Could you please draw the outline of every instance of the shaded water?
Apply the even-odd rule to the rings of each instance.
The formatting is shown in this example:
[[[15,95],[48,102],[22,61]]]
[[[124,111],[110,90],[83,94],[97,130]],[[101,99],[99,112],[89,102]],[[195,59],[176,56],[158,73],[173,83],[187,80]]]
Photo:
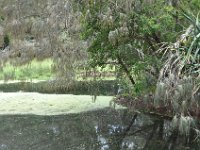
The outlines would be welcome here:
[[[125,109],[121,110],[115,110],[111,108],[106,109],[100,110],[78,114],[73,114],[54,116],[37,116],[33,115],[19,116],[0,116],[0,150],[121,150],[137,150],[144,149],[148,150],[163,149],[175,149],[179,150],[186,149],[199,149],[196,140],[188,140],[170,131],[170,121],[160,119],[141,114],[136,116],[133,112],[129,112]]]

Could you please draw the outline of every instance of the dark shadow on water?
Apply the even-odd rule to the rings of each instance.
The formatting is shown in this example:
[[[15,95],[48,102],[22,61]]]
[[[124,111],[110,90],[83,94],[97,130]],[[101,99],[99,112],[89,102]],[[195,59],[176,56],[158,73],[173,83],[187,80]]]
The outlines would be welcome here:
[[[43,81],[36,83],[27,82],[9,83],[0,84],[0,91],[5,92],[16,92],[20,91],[29,92],[50,93],[65,94],[87,95],[110,95],[112,96],[116,94],[118,86],[117,83],[117,81],[113,80],[101,80],[99,81],[76,81],[71,85],[69,86],[61,81]]]
[[[18,115],[12,116],[0,116],[0,150],[157,150],[155,149],[166,150],[171,149],[178,150],[191,149],[198,150],[200,147],[194,140],[186,143],[185,138],[179,135],[178,132],[172,132],[171,129],[170,121],[156,118],[141,114],[137,114],[133,112],[129,112],[126,110],[115,110],[111,108],[78,114],[74,114],[53,116]]]

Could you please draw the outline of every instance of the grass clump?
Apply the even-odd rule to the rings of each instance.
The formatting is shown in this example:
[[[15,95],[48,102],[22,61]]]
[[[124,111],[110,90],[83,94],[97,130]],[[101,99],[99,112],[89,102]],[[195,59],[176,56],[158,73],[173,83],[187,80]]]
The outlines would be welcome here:
[[[46,80],[51,79],[54,75],[51,70],[51,66],[53,65],[53,61],[50,59],[45,59],[47,60],[40,61],[34,60],[27,64],[20,66],[15,66],[10,64],[9,62],[3,67],[1,72],[0,73],[0,80],[8,81],[9,80],[30,80],[34,79],[41,80]]]

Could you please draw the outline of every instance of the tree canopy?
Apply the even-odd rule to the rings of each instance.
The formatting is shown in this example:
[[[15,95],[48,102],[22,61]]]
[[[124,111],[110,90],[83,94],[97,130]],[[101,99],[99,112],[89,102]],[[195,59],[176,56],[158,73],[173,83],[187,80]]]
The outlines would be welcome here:
[[[120,73],[124,72],[134,86],[134,90],[137,94],[138,91],[145,91],[145,89],[152,88],[152,84],[155,84],[161,68],[164,64],[166,56],[163,60],[162,58],[168,48],[175,43],[184,32],[192,23],[188,20],[190,15],[186,17],[187,13],[197,14],[199,7],[197,0],[189,2],[185,1],[148,0],[137,1],[133,0],[122,1],[118,0],[108,1],[103,0],[99,1],[91,1],[83,2],[81,9],[83,16],[81,20],[83,31],[81,34],[82,39],[89,41],[88,51],[89,55],[91,67],[96,67],[98,66],[103,67],[109,64],[114,65]],[[189,39],[179,43],[184,45],[184,42],[190,43]],[[173,48],[167,52],[171,53]],[[194,16],[192,15],[194,21]]]

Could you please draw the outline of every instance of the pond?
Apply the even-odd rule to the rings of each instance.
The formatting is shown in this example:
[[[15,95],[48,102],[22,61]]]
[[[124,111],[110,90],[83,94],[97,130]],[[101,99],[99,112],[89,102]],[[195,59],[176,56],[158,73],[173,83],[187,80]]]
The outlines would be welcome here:
[[[171,125],[170,120],[166,120],[146,115],[140,113],[136,114],[126,109],[103,108],[105,109],[94,110],[80,113],[60,115],[41,116],[39,115],[0,115],[0,150],[139,150],[144,149],[148,150],[163,149],[175,149],[180,150],[193,149],[195,150],[200,148],[196,141],[198,140],[188,140],[177,134],[171,131]]]

